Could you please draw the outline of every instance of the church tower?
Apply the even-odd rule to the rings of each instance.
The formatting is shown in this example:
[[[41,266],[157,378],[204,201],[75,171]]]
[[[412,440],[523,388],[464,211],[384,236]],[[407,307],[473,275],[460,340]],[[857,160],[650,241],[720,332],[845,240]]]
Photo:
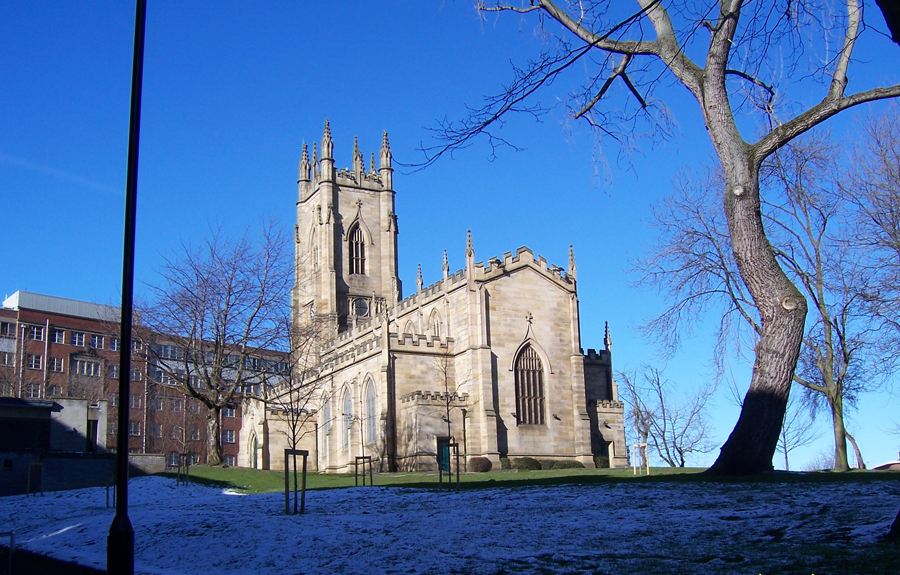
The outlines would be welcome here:
[[[383,133],[377,171],[373,152],[368,172],[355,138],[351,169],[335,169],[330,125],[326,119],[320,150],[314,142],[310,160],[307,144],[303,144],[298,183],[297,222],[295,229],[295,283],[292,295],[294,321],[302,326],[314,319],[326,321],[325,337],[333,337],[362,321],[370,319],[400,300],[402,293],[397,268],[397,223],[392,185],[391,153],[387,133]]]

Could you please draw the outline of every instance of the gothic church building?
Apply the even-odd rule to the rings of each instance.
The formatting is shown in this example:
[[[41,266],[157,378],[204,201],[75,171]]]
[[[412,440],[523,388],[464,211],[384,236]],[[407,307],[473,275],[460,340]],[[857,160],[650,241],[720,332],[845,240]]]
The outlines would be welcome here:
[[[424,287],[420,267],[414,293],[404,298],[398,271],[398,237],[389,142],[385,131],[377,171],[373,153],[369,171],[355,142],[351,169],[335,169],[331,134],[327,120],[320,148],[313,144],[312,159],[304,143],[299,169],[295,250],[296,280],[292,295],[294,321],[299,330],[315,322],[321,327],[311,364],[315,397],[302,407],[306,418],[297,448],[310,451],[310,470],[352,472],[358,456],[371,456],[377,471],[433,470],[455,464],[458,451],[461,466],[474,456],[486,457],[500,470],[502,458],[532,457],[542,460],[572,460],[588,466],[627,466],[623,413],[612,371],[608,330],[602,351],[581,351],[576,264],[571,250],[565,271],[524,248],[477,263],[470,233],[465,252],[465,268],[451,273],[444,255],[442,280]],[[239,466],[281,469],[290,433],[287,411],[254,398],[245,402]]]

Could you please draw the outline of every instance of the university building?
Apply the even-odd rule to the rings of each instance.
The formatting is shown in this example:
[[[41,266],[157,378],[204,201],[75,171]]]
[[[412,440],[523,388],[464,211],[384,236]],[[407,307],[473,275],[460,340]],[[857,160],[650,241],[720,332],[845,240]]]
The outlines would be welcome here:
[[[187,453],[195,464],[206,461],[206,408],[195,399],[185,397],[173,380],[158,368],[159,358],[167,355],[168,348],[162,339],[136,326],[133,344],[130,394],[129,398],[120,398],[118,392],[120,373],[119,308],[57,297],[18,291],[4,301],[0,313],[0,396],[63,404],[69,399],[82,399],[99,409],[87,410],[88,414],[98,412],[107,414],[106,419],[91,419],[85,423],[88,445],[93,445],[95,451],[115,451],[119,405],[123,400],[129,403],[128,445],[130,453],[166,455],[167,465],[178,465],[179,454]],[[241,409],[234,407],[223,410],[221,424],[225,464],[236,465],[239,447]]]
[[[296,282],[291,296],[296,331],[321,325],[319,341],[304,364],[302,379],[317,392],[309,403],[291,409],[252,397],[245,401],[238,463],[242,466],[281,468],[286,446],[309,450],[314,469],[335,472],[351,471],[358,457],[372,457],[378,470],[426,470],[448,465],[449,454],[486,457],[499,470],[502,458],[532,457],[544,460],[578,461],[588,467],[627,465],[623,410],[612,373],[609,331],[600,351],[582,349],[575,257],[571,247],[566,268],[548,263],[526,247],[478,262],[471,233],[465,242],[465,268],[451,272],[445,251],[442,279],[429,287],[422,284],[421,267],[413,293],[404,298],[398,271],[398,235],[389,141],[385,132],[376,169],[374,153],[368,170],[355,142],[351,169],[335,169],[331,131],[327,122],[320,146],[303,147],[299,170],[295,248]],[[300,408],[306,416],[299,436],[287,427]],[[290,391],[274,389],[274,396]]]

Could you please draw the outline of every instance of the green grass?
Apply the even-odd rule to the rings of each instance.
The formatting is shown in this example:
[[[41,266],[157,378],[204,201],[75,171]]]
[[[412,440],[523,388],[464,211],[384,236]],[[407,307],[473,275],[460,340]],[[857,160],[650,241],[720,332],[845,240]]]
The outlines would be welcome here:
[[[460,486],[467,489],[476,488],[620,482],[823,482],[896,480],[898,474],[894,472],[857,471],[842,473],[823,472],[801,473],[777,473],[748,477],[711,477],[702,475],[703,468],[651,468],[651,476],[634,476],[631,468],[605,469],[574,469],[523,471],[508,470],[485,473],[463,473],[460,477]],[[198,465],[190,468],[190,480],[197,483],[233,489],[246,493],[269,493],[284,491],[284,472],[259,470],[235,467],[224,468]],[[374,483],[378,486],[399,486],[421,488],[440,488],[437,472],[399,472],[393,473],[374,474]],[[328,489],[354,486],[354,476],[350,474],[331,474],[309,473],[307,479],[307,489]],[[161,475],[175,479],[175,471],[167,471]]]

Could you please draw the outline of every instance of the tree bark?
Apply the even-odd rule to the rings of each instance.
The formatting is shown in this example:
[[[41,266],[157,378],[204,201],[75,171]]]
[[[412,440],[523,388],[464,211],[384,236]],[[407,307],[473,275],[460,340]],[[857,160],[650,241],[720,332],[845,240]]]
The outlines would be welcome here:
[[[836,471],[848,471],[850,468],[848,460],[846,441],[846,433],[844,424],[842,398],[841,393],[835,390],[834,396],[829,396],[829,401],[831,408],[833,423],[833,432],[835,445],[834,452],[834,465],[833,469]]]
[[[221,465],[222,461],[221,430],[220,432],[220,408],[217,406],[209,409],[207,416],[207,425],[208,429],[207,438],[207,465]]]

